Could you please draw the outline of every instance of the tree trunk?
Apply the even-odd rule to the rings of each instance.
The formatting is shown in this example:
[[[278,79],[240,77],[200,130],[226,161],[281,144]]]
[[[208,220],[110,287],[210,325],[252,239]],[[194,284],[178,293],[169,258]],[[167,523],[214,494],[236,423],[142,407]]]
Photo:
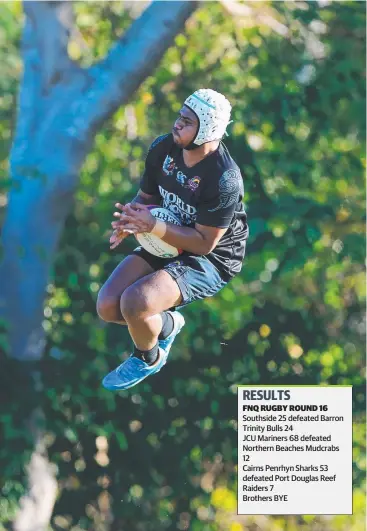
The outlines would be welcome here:
[[[93,141],[94,134],[104,121],[122,104],[126,103],[144,79],[154,71],[162,56],[198,4],[191,1],[153,2],[133,24],[120,41],[116,43],[104,60],[87,70],[82,69],[67,56],[67,45],[72,23],[71,2],[30,2],[24,2],[26,22],[23,34],[24,73],[20,93],[17,127],[10,159],[10,164],[13,186],[9,194],[7,214],[2,233],[3,258],[0,264],[0,315],[7,322],[10,348],[9,355],[16,363],[36,366],[29,373],[30,385],[19,393],[23,400],[33,405],[24,422],[34,439],[34,451],[27,470],[29,489],[21,501],[19,512],[13,525],[14,531],[45,531],[49,524],[56,496],[57,484],[43,444],[43,421],[38,402],[39,392],[32,378],[37,372],[37,365],[43,353],[46,338],[42,325],[44,300],[49,273],[65,219],[71,207],[80,169]]]

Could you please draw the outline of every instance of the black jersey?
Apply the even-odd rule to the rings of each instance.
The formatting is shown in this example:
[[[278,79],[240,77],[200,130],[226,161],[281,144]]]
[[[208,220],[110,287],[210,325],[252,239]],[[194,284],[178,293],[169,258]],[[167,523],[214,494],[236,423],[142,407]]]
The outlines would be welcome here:
[[[140,187],[143,192],[161,197],[161,205],[174,213],[181,221],[182,225],[194,227],[196,223],[207,226],[228,229],[214,248],[206,257],[217,267],[223,279],[228,280],[240,271],[245,252],[245,246],[248,233],[247,218],[243,201],[244,194],[242,177],[239,168],[231,157],[225,145],[221,142],[217,150],[206,157],[192,167],[186,167],[183,157],[183,149],[178,147],[174,142],[172,134],[159,136],[151,145],[146,159],[145,170],[141,180]]]

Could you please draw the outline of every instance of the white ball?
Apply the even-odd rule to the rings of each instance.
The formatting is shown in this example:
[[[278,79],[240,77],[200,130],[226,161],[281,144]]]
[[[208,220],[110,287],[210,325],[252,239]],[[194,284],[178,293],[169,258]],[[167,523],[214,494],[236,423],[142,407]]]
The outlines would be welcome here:
[[[136,233],[136,238],[142,247],[151,254],[163,258],[168,258],[175,257],[182,253],[182,250],[175,247],[165,242],[158,237],[150,233]],[[181,224],[180,220],[169,210],[160,206],[150,205],[149,208],[151,213],[154,217],[163,221],[175,224],[180,226]]]

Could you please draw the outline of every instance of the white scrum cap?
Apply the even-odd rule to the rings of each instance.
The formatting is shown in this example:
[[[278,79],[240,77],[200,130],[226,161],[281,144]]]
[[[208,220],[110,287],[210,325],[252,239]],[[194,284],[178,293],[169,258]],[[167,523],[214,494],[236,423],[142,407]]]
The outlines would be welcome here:
[[[195,145],[199,146],[207,142],[215,140],[219,140],[224,136],[227,127],[230,122],[231,105],[225,96],[211,89],[199,89],[187,98],[184,103],[188,107],[196,114],[199,120],[199,129],[196,137],[193,142]]]

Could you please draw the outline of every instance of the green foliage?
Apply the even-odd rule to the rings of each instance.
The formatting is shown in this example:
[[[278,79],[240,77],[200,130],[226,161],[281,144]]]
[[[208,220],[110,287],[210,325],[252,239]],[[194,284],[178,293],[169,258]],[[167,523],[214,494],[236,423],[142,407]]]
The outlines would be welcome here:
[[[264,3],[289,30],[287,38],[252,20],[234,22],[219,3],[205,3],[165,55],[154,76],[147,78],[127,107],[121,108],[96,136],[95,144],[82,169],[74,210],[68,219],[50,281],[43,325],[48,334],[47,354],[43,364],[48,447],[52,461],[57,464],[60,489],[52,523],[56,529],[154,531],[161,529],[204,531],[253,531],[337,530],[363,531],[365,455],[365,375],[362,306],[364,302],[364,202],[363,165],[365,132],[364,113],[364,5],[359,2],[333,2],[322,8],[316,3]],[[130,351],[131,345],[126,329],[98,321],[95,308],[97,292],[124,255],[135,247],[134,239],[127,240],[120,249],[109,252],[108,239],[115,201],[126,202],[136,193],[148,145],[157,135],[169,131],[184,98],[201,85],[225,92],[235,108],[227,146],[243,171],[251,232],[243,272],[215,297],[184,309],[187,324],[173,348],[169,363],[161,374],[121,395],[110,394],[99,386],[102,376]],[[236,384],[257,383],[283,384],[352,384],[354,405],[354,516],[323,518],[318,516],[288,517],[240,517],[236,515],[236,465],[237,461]],[[90,50],[86,53],[75,44],[69,50],[86,65],[104,54],[115,37],[129,26],[132,15],[119,3],[76,3],[77,21]],[[13,475],[2,467],[0,508],[0,521],[8,521],[20,488]],[[8,449],[13,446],[17,401],[10,409],[6,406],[0,411]],[[10,22],[1,28],[14,50],[18,43],[19,27],[10,4],[0,8]],[[324,58],[314,59],[306,35],[315,35],[325,46]],[[0,108],[3,140],[15,114],[10,104]],[[3,90],[14,102],[16,78],[7,71]],[[18,458],[9,459],[9,451],[0,458],[21,468]]]
[[[2,225],[4,212],[4,207],[6,204],[6,192],[10,185],[10,180],[8,174],[8,157],[15,120],[15,111],[17,87],[22,67],[19,51],[21,28],[20,22],[22,18],[21,7],[20,3],[6,4],[2,3],[0,6],[0,59],[2,67],[2,73],[0,77],[0,188],[0,226]],[[1,256],[1,242],[0,240],[0,258]]]

